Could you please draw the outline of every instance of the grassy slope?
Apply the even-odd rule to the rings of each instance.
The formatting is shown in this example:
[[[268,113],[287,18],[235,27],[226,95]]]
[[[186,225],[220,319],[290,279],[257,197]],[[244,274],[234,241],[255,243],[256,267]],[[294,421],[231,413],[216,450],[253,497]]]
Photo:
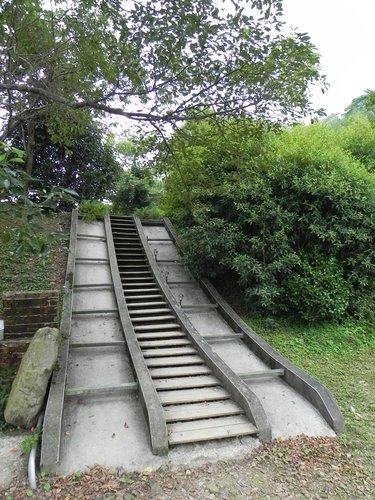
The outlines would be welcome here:
[[[52,247],[50,253],[45,261],[34,255],[25,255],[21,257],[14,255],[15,245],[14,238],[5,244],[1,239],[1,236],[10,229],[12,229],[18,223],[7,213],[0,213],[0,296],[7,291],[19,291],[24,290],[33,291],[45,289],[59,288],[63,283],[65,270],[66,254],[63,249],[62,241]],[[58,215],[53,217],[43,218],[41,222],[42,232],[47,234],[58,231],[61,228],[68,233],[69,221],[68,215]],[[2,312],[2,303],[0,300],[0,316]]]
[[[373,458],[375,454],[375,336],[374,329],[369,325],[362,323],[347,323],[343,325],[335,325],[329,324],[314,326],[295,324],[289,321],[271,321],[267,319],[244,317],[245,321],[259,334],[279,351],[297,365],[307,371],[330,389],[336,398],[345,418],[346,430],[340,438],[351,450],[354,455],[359,457],[374,471]]]

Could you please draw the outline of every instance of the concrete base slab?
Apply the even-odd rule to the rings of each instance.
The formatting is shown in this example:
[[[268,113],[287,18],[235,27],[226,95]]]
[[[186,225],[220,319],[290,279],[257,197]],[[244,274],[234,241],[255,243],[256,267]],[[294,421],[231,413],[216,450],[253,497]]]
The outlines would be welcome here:
[[[153,238],[166,238],[170,239],[170,237],[168,233],[163,225],[159,226],[143,226],[146,237]]]
[[[202,336],[215,335],[233,335],[233,330],[229,326],[221,317],[216,311],[209,312],[191,313],[187,312],[186,314],[189,319],[193,325],[199,332]],[[207,304],[207,298],[206,301]]]
[[[85,317],[83,316],[78,318],[74,318],[72,322],[71,337],[71,343],[108,342],[124,340],[121,323],[117,317],[97,317],[89,316]]]
[[[181,264],[174,264],[160,263],[159,266],[163,273],[167,272],[169,273],[168,278],[169,282],[182,281],[193,281],[193,277],[191,273]]]
[[[99,289],[101,290],[93,289],[87,289],[81,290],[75,288],[73,296],[73,310],[74,312],[82,310],[102,310],[115,309],[117,308],[117,304],[114,293],[112,289]]]
[[[88,348],[81,348],[71,349],[69,356],[69,362],[67,380],[67,386],[70,387],[113,385],[134,381],[132,370],[126,353],[124,348],[115,348],[92,347]]]
[[[89,265],[77,262],[76,261],[75,271],[74,284],[77,285],[104,284],[112,284],[112,280],[109,266],[105,265]]]
[[[336,434],[327,423],[318,411],[303,397],[295,391],[281,379],[273,379],[268,381],[256,382],[248,382],[249,386],[259,398],[265,410],[271,426],[274,438],[288,438],[303,434],[309,436],[322,436],[335,437]]]
[[[208,302],[206,296],[198,286],[199,285],[179,286],[171,286],[171,291],[173,295],[178,301],[181,294],[184,294],[183,301],[183,305],[192,305],[190,304],[197,305],[205,304]]]
[[[80,239],[77,247],[77,251],[76,258],[89,258],[108,259],[108,253],[106,241],[95,240],[85,239]]]
[[[258,440],[250,437],[209,442],[192,445],[179,446],[170,450],[168,457],[159,457],[152,454],[148,437],[149,433],[143,415],[142,409],[137,397],[128,395],[123,397],[81,398],[79,406],[72,400],[67,402],[64,409],[63,443],[59,473],[66,474],[92,466],[99,463],[108,467],[121,467],[128,471],[141,470],[149,466],[155,469],[163,465],[177,466],[182,465],[189,467],[208,461],[222,460],[241,457],[251,453],[259,444]]]
[[[105,235],[104,225],[103,221],[95,221],[90,223],[84,222],[85,221],[79,219],[78,221],[77,228],[77,234],[80,235],[97,236],[104,237]]]
[[[212,343],[211,347],[225,362],[231,369],[237,373],[246,373],[254,371],[259,371],[268,369],[269,367],[263,362],[239,340],[235,340],[233,341],[229,341],[217,343]]]
[[[22,455],[21,446],[22,442],[27,435],[27,433],[23,433],[15,436],[0,435],[0,489],[7,489],[14,478],[24,478],[27,473],[27,464],[28,456]]]
[[[179,260],[179,256],[177,251],[174,245],[173,244],[157,243],[150,242],[150,247],[153,253],[156,248],[158,252],[158,259],[163,260]]]

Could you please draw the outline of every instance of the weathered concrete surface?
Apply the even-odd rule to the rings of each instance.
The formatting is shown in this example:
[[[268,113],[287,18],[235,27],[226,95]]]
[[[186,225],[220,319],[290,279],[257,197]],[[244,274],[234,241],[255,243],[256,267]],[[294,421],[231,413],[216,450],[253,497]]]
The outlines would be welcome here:
[[[60,338],[58,329],[46,327],[38,330],[35,334],[23,358],[15,379],[14,379],[4,415],[6,422],[12,425],[21,427],[28,428],[35,424],[44,401],[49,379],[57,361],[58,349]]]
[[[26,437],[27,433],[17,433],[17,435],[5,435],[0,434],[0,489],[4,489],[8,488],[13,479],[20,478],[24,478],[27,472],[27,456],[22,455],[21,446],[22,441]]]
[[[65,474],[91,466],[98,463],[111,467],[124,467],[127,471],[142,470],[149,465],[155,468],[163,464],[192,466],[210,460],[219,460],[242,457],[251,452],[260,443],[256,439],[249,437],[238,439],[227,439],[221,442],[215,441],[182,446],[170,449],[168,456],[164,457],[153,455],[149,440],[149,432],[143,415],[142,408],[137,396],[127,395],[117,395],[98,398],[90,397],[81,398],[78,406],[73,400],[67,401],[64,413],[64,434],[62,454],[62,461],[59,468],[60,473]]]

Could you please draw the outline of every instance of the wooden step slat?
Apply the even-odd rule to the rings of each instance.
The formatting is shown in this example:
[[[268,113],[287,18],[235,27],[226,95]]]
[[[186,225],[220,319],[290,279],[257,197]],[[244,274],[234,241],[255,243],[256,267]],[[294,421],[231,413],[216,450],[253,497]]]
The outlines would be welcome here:
[[[175,338],[173,339],[163,339],[143,341],[139,341],[139,344],[142,349],[150,348],[150,349],[154,348],[163,347],[169,347],[186,346],[191,345],[191,342],[186,338]]]
[[[131,319],[133,323],[153,323],[163,321],[171,321],[176,319],[174,315],[169,315],[165,314],[165,315],[156,316],[152,316],[132,317]],[[143,312],[146,313],[146,311]]]
[[[164,324],[144,325],[137,325],[133,327],[136,332],[157,331],[157,330],[162,331],[174,329],[179,328],[180,325],[176,323],[167,323],[169,324],[162,323]]]
[[[121,280],[122,284],[123,282],[123,286],[137,286],[135,285],[141,286],[139,285],[146,286],[144,285],[150,286],[155,285],[155,282],[150,282],[151,277],[149,276],[136,276],[138,277],[130,276],[124,276]]]
[[[222,401],[201,403],[181,405],[177,405],[165,406],[164,411],[167,422],[187,421],[199,419],[243,414],[244,412],[239,405],[234,402],[229,400]]]
[[[168,348],[143,349],[142,348],[142,353],[145,358],[155,357],[172,356],[183,356],[192,354],[196,354],[196,349],[190,346],[186,347],[180,346],[182,347]]]
[[[119,272],[120,276],[122,275],[126,275],[131,276],[138,275],[142,276],[143,275],[151,275],[152,273],[151,271],[137,270],[133,271],[127,270],[120,270],[126,268],[126,266],[118,266],[120,271]],[[133,268],[133,266],[131,266],[129,267],[131,268]],[[134,266],[135,267],[137,267],[138,266]]]
[[[212,375],[204,375],[200,376],[179,377],[171,378],[156,379],[153,381],[156,389],[159,391],[164,390],[184,389],[191,388],[196,388],[216,386],[220,385],[220,381],[216,377]]]
[[[140,288],[130,289],[126,288],[125,287],[124,292],[130,292],[140,294],[138,293],[154,292],[154,291],[158,292],[159,290],[158,288],[154,287],[153,288],[149,287],[147,288]],[[144,298],[143,295],[142,298]]]
[[[189,356],[163,357],[157,358],[148,358],[145,360],[148,367],[150,368],[178,366],[195,365],[204,364],[204,363],[201,357],[196,355],[191,355]]]
[[[167,302],[163,301],[152,301],[150,302],[140,302],[129,304],[128,303],[128,308],[139,307],[144,307],[146,308],[156,306],[161,306],[167,304]]]
[[[157,332],[150,332],[137,334],[137,338],[139,341],[155,339],[160,340],[164,339],[179,338],[186,337],[186,335],[181,331],[173,331],[161,332],[155,331]]]
[[[171,312],[171,309],[167,308],[163,307],[165,308],[160,308],[132,309],[129,312],[131,316],[136,315],[154,314],[169,313]]]
[[[139,281],[135,282],[129,282],[123,283],[123,290],[132,292],[136,291],[140,289],[139,287],[143,287],[143,289],[153,289],[154,287],[153,283],[145,282],[140,283]]]
[[[173,377],[180,378],[178,377],[201,375],[206,375],[211,373],[211,371],[206,365],[202,364],[201,365],[185,366],[168,367],[154,368],[149,369],[150,374],[153,379]]]
[[[131,301],[135,300],[136,301],[138,300],[155,299],[160,297],[164,297],[160,294],[146,295],[130,295],[130,292],[127,296],[127,301]],[[128,304],[128,306],[133,305],[137,305],[137,302],[133,302],[130,304]],[[134,292],[134,290],[131,291]]]
[[[120,264],[118,263],[118,265],[119,269],[124,270],[130,270],[134,269],[134,272],[138,272],[138,268],[140,270],[146,268],[150,267],[149,266],[148,264]],[[117,258],[118,262],[122,262],[118,260]]]
[[[188,389],[166,391],[162,391],[158,393],[162,405],[187,404],[198,402],[203,402],[216,401],[221,400],[230,399],[230,395],[224,388],[220,387],[208,387],[210,388]]]
[[[169,438],[169,443],[172,445],[203,441],[248,435],[252,435],[257,433],[255,426],[248,421],[234,420],[242,417],[230,417],[230,421],[226,422],[226,418],[218,419],[214,423],[207,420],[200,421],[196,421],[191,429],[180,429],[178,424],[172,424],[168,426]],[[212,424],[212,428],[208,426]],[[173,429],[170,427],[175,426]]]

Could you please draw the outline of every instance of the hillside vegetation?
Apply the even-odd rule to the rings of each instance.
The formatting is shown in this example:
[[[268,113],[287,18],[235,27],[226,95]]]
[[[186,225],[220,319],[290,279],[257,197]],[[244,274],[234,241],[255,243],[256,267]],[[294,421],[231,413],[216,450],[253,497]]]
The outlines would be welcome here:
[[[308,126],[298,126],[276,132],[247,121],[230,121],[220,126],[213,122],[186,125],[182,134],[176,134],[172,142],[175,154],[162,157],[158,168],[166,174],[164,206],[166,212],[179,227],[188,264],[199,275],[219,277],[231,272],[243,292],[248,311],[259,313],[294,316],[309,322],[331,320],[338,321],[349,317],[373,319],[375,291],[375,175],[373,167],[375,152],[374,125],[364,118],[355,118],[335,128],[321,123]]]
[[[32,291],[59,288],[63,285],[65,274],[68,241],[57,241],[52,245],[48,254],[44,260],[38,254],[26,252],[22,255],[17,254],[17,242],[16,235],[10,230],[23,225],[19,219],[12,217],[11,211],[1,211],[0,216],[0,239],[1,243],[0,250],[0,297],[6,291]],[[70,219],[68,213],[48,216],[43,216],[33,223],[39,225],[41,237],[62,231],[68,240]],[[2,312],[2,301],[0,301],[0,316]]]

